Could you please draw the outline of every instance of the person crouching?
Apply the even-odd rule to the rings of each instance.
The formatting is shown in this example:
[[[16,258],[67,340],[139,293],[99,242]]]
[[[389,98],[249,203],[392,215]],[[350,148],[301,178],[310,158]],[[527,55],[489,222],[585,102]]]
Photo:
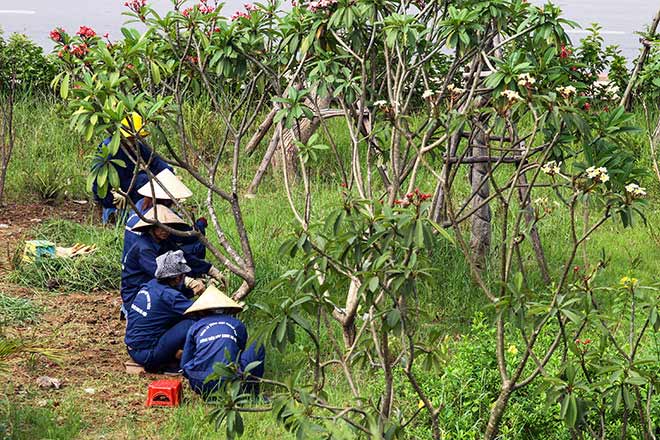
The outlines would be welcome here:
[[[244,391],[257,395],[259,391],[258,380],[254,379],[263,377],[265,364],[265,351],[263,346],[256,347],[254,343],[246,348],[248,337],[245,325],[234,316],[244,309],[242,303],[238,303],[222,293],[215,286],[211,285],[205,291],[185,313],[186,316],[196,316],[200,318],[189,328],[181,361],[184,376],[188,379],[192,390],[206,398],[218,388],[218,380],[212,380],[205,382],[208,376],[213,373],[213,366],[217,361],[226,364],[233,362],[237,364],[240,372],[244,372],[246,367],[253,362],[261,363],[246,374],[245,380]]]
[[[125,341],[129,354],[134,361],[144,366],[148,372],[179,371],[179,360],[188,330],[193,324],[195,320],[184,318],[184,312],[194,304],[182,292],[185,275],[192,269],[187,265],[182,250],[166,252],[156,258],[155,278],[143,285],[128,309]]]

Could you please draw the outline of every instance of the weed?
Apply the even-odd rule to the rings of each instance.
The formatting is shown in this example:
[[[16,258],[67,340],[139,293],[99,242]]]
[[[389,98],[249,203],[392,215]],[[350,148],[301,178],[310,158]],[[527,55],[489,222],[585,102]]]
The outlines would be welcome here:
[[[10,296],[0,292],[0,327],[7,325],[11,325],[30,322],[34,322],[41,311],[41,308],[28,299]]]

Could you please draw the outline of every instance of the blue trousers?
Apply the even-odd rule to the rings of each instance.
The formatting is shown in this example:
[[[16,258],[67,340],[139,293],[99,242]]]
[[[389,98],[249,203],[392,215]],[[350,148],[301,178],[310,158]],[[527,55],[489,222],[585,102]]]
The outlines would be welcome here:
[[[256,367],[243,377],[244,382],[242,388],[242,393],[249,393],[255,395],[259,394],[259,381],[253,378],[262,378],[265,371],[265,349],[263,345],[258,346],[258,349],[254,343],[241,353],[238,362],[241,373],[251,362],[258,361],[262,363]],[[217,390],[219,383],[217,380],[204,382],[204,380],[188,379],[192,390],[206,398],[213,392]]]
[[[183,348],[186,338],[188,330],[195,321],[190,319],[186,319],[181,321],[166,331],[152,348],[146,349],[128,350],[129,354],[134,361],[144,366],[147,371],[156,372],[160,371],[173,364],[179,365],[179,360],[175,358],[177,351]]]

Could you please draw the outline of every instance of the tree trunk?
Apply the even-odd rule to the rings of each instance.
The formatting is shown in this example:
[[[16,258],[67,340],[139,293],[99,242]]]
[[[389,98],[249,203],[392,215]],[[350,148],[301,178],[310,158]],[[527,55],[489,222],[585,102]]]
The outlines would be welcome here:
[[[543,280],[548,285],[551,281],[549,271],[543,248],[538,230],[534,224],[535,218],[534,209],[530,202],[530,195],[526,192],[530,189],[527,185],[528,181],[524,173],[521,173],[518,181],[520,185],[518,191],[519,199],[521,203],[521,207],[524,211],[525,220],[528,225],[532,225],[530,230],[530,239],[532,247],[535,253],[536,257]]]
[[[276,105],[268,114],[263,122],[259,126],[257,130],[248,143],[245,148],[245,154],[250,155],[254,152],[263,138],[271,127],[273,123],[274,118],[280,108]]]
[[[644,41],[644,47],[635,67],[622,98],[620,105],[626,107],[624,108],[629,112],[631,104],[632,90],[637,79],[641,71],[650,51],[650,43]],[[660,22],[660,10],[658,10],[649,29],[649,34],[654,35]]]
[[[506,408],[509,399],[512,392],[511,385],[507,383],[503,385],[503,387],[491,410],[488,422],[484,436],[484,440],[494,440],[497,436],[502,417]]]
[[[0,135],[0,206],[4,206],[5,186],[8,167],[13,152],[14,144],[13,107],[14,81],[10,79],[10,90],[5,102],[0,103],[1,124]]]
[[[286,129],[282,129],[286,163],[287,167],[287,172],[289,176],[296,176],[298,171],[298,148],[295,146],[294,139],[306,144],[320,126],[321,120],[318,115],[310,119],[302,118],[292,130]],[[271,162],[277,167],[278,156],[274,154],[277,150],[280,141],[279,136],[279,130],[275,130],[263,159],[252,181],[247,190],[247,196],[255,196],[261,181]],[[268,130],[278,109],[273,109],[268,115],[248,144],[252,152],[258,143]],[[330,104],[330,98],[323,98],[317,102],[318,107],[322,113],[321,117],[326,117],[323,112]],[[329,112],[327,117],[337,116],[337,112]]]
[[[436,223],[441,224],[445,221],[447,216],[446,212],[444,187],[443,182],[449,178],[452,165],[451,160],[447,160],[443,165],[441,172],[441,178],[443,179],[438,181],[433,200],[432,206],[430,211],[431,213],[431,219]],[[460,133],[455,133],[450,139],[447,157],[450,159],[455,157],[458,146],[460,142]]]
[[[491,239],[491,207],[486,203],[475,211],[472,217],[472,224],[470,245],[477,268],[484,269],[486,264],[486,258],[490,249]],[[488,180],[490,163],[486,162],[482,163],[476,163],[471,166],[471,181],[472,191],[475,195],[472,202],[472,207],[475,208],[483,203],[489,197],[490,189]],[[489,155],[488,147],[489,143],[488,135],[480,128],[475,127],[475,133],[472,151],[472,156],[485,156]]]
[[[259,166],[255,175],[247,190],[247,195],[248,197],[256,195],[257,190],[259,185],[271,162],[279,144],[279,134],[280,130],[276,130],[271,140],[264,156],[260,165]]]

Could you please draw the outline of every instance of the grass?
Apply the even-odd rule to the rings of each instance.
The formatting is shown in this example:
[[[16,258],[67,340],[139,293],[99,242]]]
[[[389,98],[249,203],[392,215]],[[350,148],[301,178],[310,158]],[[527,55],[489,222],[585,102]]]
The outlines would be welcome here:
[[[78,410],[72,402],[62,406],[53,406],[53,403],[46,400],[41,401],[39,407],[19,405],[5,398],[0,401],[0,438],[15,440],[33,440],[37,439],[60,440],[69,440],[77,437],[85,425]]]
[[[193,396],[181,407],[171,411],[149,412],[135,410],[123,400],[141,401],[147,382],[144,378],[135,379],[113,370],[107,377],[62,390],[55,401],[43,407],[34,407],[38,393],[19,402],[2,402],[4,426],[11,425],[16,438],[116,438],[209,439],[219,437],[208,417],[212,408]],[[63,188],[57,197],[89,198],[83,191],[87,165],[85,157],[90,148],[66,128],[66,122],[55,115],[50,104],[21,103],[18,108],[17,133],[31,133],[20,137],[8,182],[8,194],[18,200],[46,197],[49,185],[32,182],[30,176],[39,175]],[[49,260],[36,264],[22,264],[10,276],[10,281],[39,290],[52,289],[61,292],[91,292],[97,290],[117,290],[119,282],[122,230],[60,220],[45,222],[29,233],[29,238],[46,239],[68,246],[77,242],[98,244],[99,252],[78,260]],[[616,284],[623,275],[634,276],[643,284],[657,283],[660,257],[660,210],[656,205],[658,185],[651,176],[641,184],[648,188],[652,198],[647,211],[648,225],[625,229],[615,221],[608,221],[590,241],[586,258],[579,252],[575,265],[593,264],[605,253],[608,264],[599,276],[600,284]],[[249,300],[276,305],[287,292],[271,291],[271,282],[299,262],[277,255],[280,244],[298,226],[291,218],[288,202],[277,178],[267,175],[255,199],[243,199],[241,204],[256,263],[257,286]],[[469,334],[475,314],[485,310],[486,301],[471,281],[468,270],[459,250],[442,243],[433,253],[435,276],[428,290],[420,293],[422,302],[430,305],[433,322],[451,335]],[[446,418],[458,421],[453,411],[465,411],[460,420],[474,424],[484,416],[472,413],[473,406],[482,411],[491,397],[487,362],[477,363],[477,349],[462,346],[456,359],[467,364],[473,362],[474,377],[459,377],[462,370],[449,371],[444,375],[425,371],[423,382],[436,389],[438,396],[446,405]],[[563,269],[559,264],[565,257],[569,222],[558,209],[541,224],[540,230],[551,271],[556,274]],[[339,169],[325,165],[314,167],[314,218],[321,218],[341,201]],[[299,341],[285,353],[268,352],[267,371],[274,379],[283,378],[309,348],[306,341]],[[293,438],[269,415],[246,415],[246,438]],[[17,325],[35,318],[37,310],[32,302],[0,294],[0,312]],[[197,122],[192,134],[211,150],[219,134],[206,128],[214,122],[199,104],[189,110]],[[511,438],[525,438],[520,422],[536,417],[539,403],[523,398],[514,401],[516,420],[510,420]],[[130,395],[116,397],[116,407],[95,407],[93,398],[79,395],[83,386],[109,391],[114,387],[132,391]],[[349,395],[337,373],[328,377],[331,401],[345,401]],[[228,205],[217,202],[219,220],[231,241],[237,242]],[[365,393],[378,390],[382,379],[368,370],[359,370],[358,377]],[[259,153],[246,160],[240,176],[241,187],[245,189],[260,158]],[[643,166],[649,166],[648,150],[642,135],[631,135],[630,141],[638,153]],[[196,196],[187,203],[201,210],[205,207],[206,192],[197,183],[188,181]],[[346,158],[346,136],[339,121],[330,121],[330,129],[339,134],[340,152]],[[410,438],[424,438],[428,431],[422,421],[413,427]],[[457,423],[445,428],[457,438],[471,429]],[[251,332],[258,331],[260,323],[249,310],[245,317]],[[404,386],[395,397],[401,402],[415,401],[413,395]],[[523,259],[531,269],[536,264],[531,250],[524,245]],[[222,185],[227,186],[230,172],[227,168],[221,172]],[[497,250],[494,246],[489,263],[497,265]],[[209,228],[211,241],[216,241],[213,230]],[[295,203],[302,207],[303,200],[296,198]],[[459,401],[469,394],[473,400]],[[234,278],[231,283],[236,287],[240,281]],[[494,224],[494,238],[500,225]],[[463,387],[471,392],[463,394]]]
[[[22,323],[32,323],[36,321],[38,316],[41,311],[41,308],[28,298],[19,298],[0,292],[0,328],[5,325],[10,325]]]

